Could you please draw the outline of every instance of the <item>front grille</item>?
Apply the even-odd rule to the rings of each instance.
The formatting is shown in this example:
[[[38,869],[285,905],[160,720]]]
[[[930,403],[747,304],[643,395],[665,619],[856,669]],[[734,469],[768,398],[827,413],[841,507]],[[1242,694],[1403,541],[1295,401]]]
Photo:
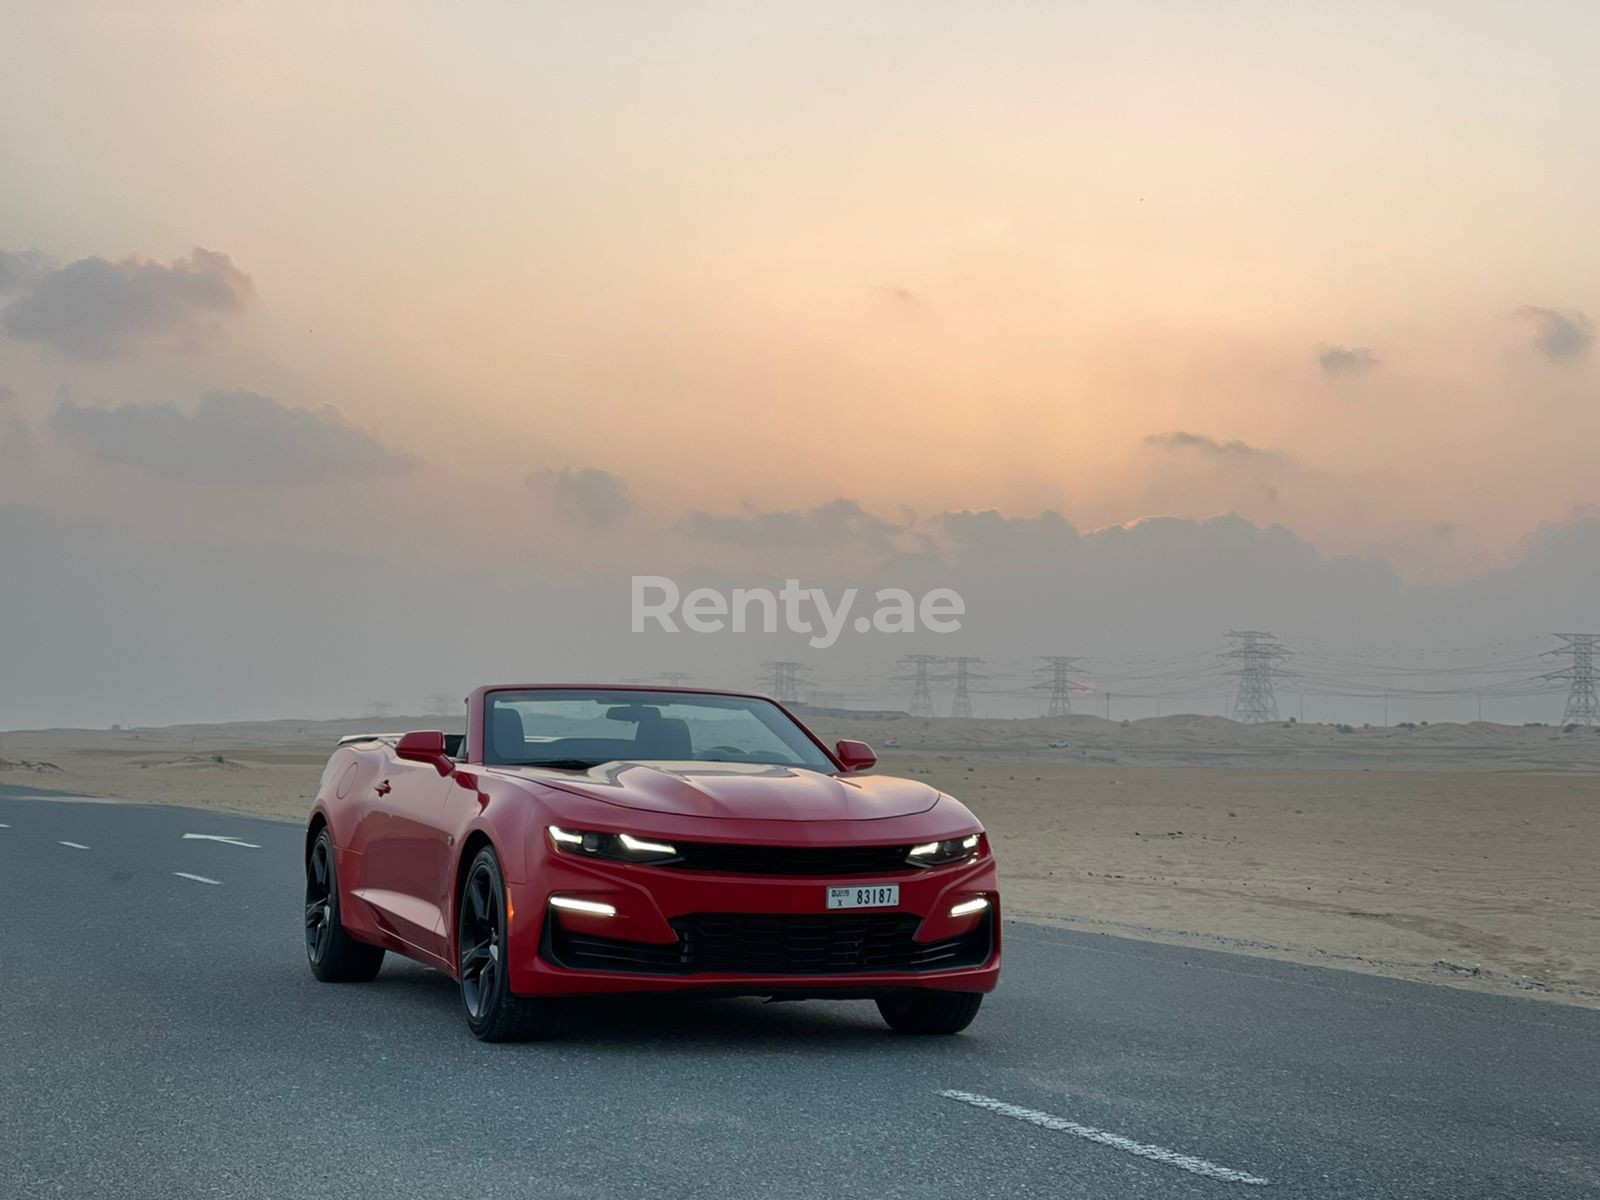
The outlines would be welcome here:
[[[680,859],[664,866],[672,868],[756,876],[804,876],[827,877],[872,875],[919,870],[907,862],[908,846],[786,847],[781,846],[675,842]]]
[[[562,927],[553,913],[547,927],[546,956],[558,965],[574,969],[669,974],[829,975],[881,971],[926,971],[980,965],[989,958],[992,942],[988,916],[973,930],[958,937],[925,944],[913,940],[922,920],[911,914],[877,914],[776,915],[698,914],[677,918],[670,922],[680,941],[674,946],[639,943],[575,933]]]

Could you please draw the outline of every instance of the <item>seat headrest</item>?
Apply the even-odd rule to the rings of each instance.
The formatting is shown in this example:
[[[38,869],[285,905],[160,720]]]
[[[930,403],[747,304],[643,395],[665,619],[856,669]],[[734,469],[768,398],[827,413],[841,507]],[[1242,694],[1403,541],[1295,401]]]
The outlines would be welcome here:
[[[646,760],[683,761],[693,758],[692,742],[686,720],[676,718],[654,717],[639,722],[635,735],[634,756]]]
[[[513,708],[497,707],[493,712],[490,736],[493,758],[502,762],[514,762],[527,758],[527,747],[525,729],[521,714]]]

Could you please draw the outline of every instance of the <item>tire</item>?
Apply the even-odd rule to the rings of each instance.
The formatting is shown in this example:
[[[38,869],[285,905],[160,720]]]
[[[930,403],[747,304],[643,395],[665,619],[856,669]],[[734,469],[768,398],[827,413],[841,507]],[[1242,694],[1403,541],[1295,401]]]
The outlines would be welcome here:
[[[329,831],[325,826],[317,836],[306,863],[305,941],[309,965],[314,976],[322,982],[366,982],[377,976],[385,956],[385,950],[352,939],[342,925],[334,852]]]
[[[983,993],[930,991],[894,993],[878,997],[876,1001],[880,1014],[890,1027],[899,1033],[928,1035],[949,1035],[961,1032],[975,1019],[983,999]]]
[[[509,986],[505,885],[498,858],[492,847],[483,847],[469,866],[457,906],[457,935],[459,984],[467,1025],[476,1038],[488,1042],[542,1040],[554,1032],[554,1007],[550,1001],[513,995]]]

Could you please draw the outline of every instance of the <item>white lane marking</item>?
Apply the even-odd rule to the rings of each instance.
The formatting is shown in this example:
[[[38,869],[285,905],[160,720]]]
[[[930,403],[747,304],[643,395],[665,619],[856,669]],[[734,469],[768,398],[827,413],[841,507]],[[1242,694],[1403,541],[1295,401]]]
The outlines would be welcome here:
[[[8,824],[0,823],[0,829],[8,829],[12,827]]]
[[[200,875],[174,871],[172,875],[200,883],[212,885],[220,885],[221,881],[208,878]]]
[[[72,841],[67,841],[63,840],[58,842],[60,845],[81,850],[89,850],[91,847]]]
[[[251,843],[229,836],[209,834],[185,833],[182,840],[206,840],[246,848],[261,848],[258,844]]]
[[[941,1090],[938,1095],[1055,1131],[1066,1133],[1140,1157],[1180,1168],[1205,1177],[1231,1182],[1259,1185],[1268,1184],[1267,1179],[1158,1146],[1143,1143],[1046,1113],[1010,1104],[990,1097],[958,1090]]]

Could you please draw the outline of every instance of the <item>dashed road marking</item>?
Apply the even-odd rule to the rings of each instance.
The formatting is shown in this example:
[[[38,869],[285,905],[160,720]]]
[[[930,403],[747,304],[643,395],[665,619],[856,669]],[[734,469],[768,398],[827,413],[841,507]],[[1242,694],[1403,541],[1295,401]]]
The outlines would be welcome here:
[[[199,883],[211,885],[220,885],[221,881],[205,877],[200,875],[176,871],[172,873],[174,876],[194,881]]]
[[[7,829],[11,828],[10,824],[0,823],[0,829]]]
[[[90,850],[89,846],[72,841],[61,840],[58,844],[71,848],[82,850]]]
[[[958,1090],[940,1090],[941,1096],[1055,1131],[1062,1132],[1143,1158],[1179,1168],[1204,1177],[1230,1182],[1258,1185],[1268,1184],[1267,1179],[1242,1171],[1212,1163],[1207,1160],[1131,1139],[1043,1112],[1014,1105],[986,1096]]]
[[[198,840],[211,841],[246,848],[262,848],[257,844],[251,843],[230,836],[209,834],[186,833],[182,836],[182,840]]]

